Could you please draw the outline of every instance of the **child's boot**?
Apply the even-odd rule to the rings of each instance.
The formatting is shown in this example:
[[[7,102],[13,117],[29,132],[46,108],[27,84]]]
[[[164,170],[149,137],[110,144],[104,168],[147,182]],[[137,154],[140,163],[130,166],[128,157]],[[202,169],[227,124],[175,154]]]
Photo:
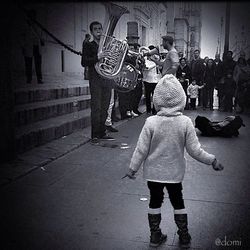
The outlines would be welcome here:
[[[161,230],[159,226],[161,221],[161,214],[148,214],[148,218],[150,230],[151,231],[150,242],[150,246],[153,247],[157,247],[162,244],[162,243],[166,241],[167,237],[167,235],[162,234]]]
[[[176,224],[178,228],[177,234],[179,235],[179,239],[181,244],[189,244],[191,240],[191,237],[189,233],[188,232],[188,223],[187,214],[175,214],[174,217]]]

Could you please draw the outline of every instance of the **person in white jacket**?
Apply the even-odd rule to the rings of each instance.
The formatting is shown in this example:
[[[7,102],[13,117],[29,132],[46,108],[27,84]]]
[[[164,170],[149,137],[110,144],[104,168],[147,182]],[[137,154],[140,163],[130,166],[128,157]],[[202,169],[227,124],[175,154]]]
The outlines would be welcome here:
[[[143,164],[143,175],[147,182],[150,193],[150,199],[148,215],[149,226],[151,231],[150,246],[156,247],[166,241],[167,235],[162,234],[160,227],[161,217],[161,208],[164,198],[164,187],[168,192],[170,201],[174,209],[174,218],[178,228],[178,232],[180,243],[185,245],[190,243],[191,237],[188,231],[188,222],[182,192],[182,182],[184,177],[186,165],[186,160],[183,153],[185,149],[190,156],[199,161],[208,165],[212,165],[215,170],[222,170],[223,166],[219,163],[214,155],[208,153],[202,149],[196,134],[195,128],[190,118],[182,114],[186,103],[186,96],[181,84],[172,74],[166,74],[158,83],[155,89],[153,99],[154,104],[157,111],[157,115],[148,117],[146,120],[141,132],[129,166],[129,170],[124,177],[135,178],[135,174]]]
[[[154,106],[154,105],[151,104],[151,100],[154,92],[154,90],[158,81],[160,80],[161,76],[160,70],[158,69],[158,65],[149,58],[156,56],[154,55],[152,56],[147,56],[147,58],[145,60],[145,66],[143,70],[143,80],[145,92],[146,110],[149,115],[152,112],[153,115],[157,114],[156,113]],[[151,50],[155,48],[155,46],[151,45],[148,48]]]

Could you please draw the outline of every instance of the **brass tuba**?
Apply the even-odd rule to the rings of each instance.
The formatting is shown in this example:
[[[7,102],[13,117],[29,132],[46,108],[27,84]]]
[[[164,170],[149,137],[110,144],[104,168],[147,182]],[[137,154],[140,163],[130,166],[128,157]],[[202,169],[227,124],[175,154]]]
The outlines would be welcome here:
[[[135,88],[137,83],[137,79],[138,71],[133,65],[124,62],[125,58],[128,53],[128,45],[127,40],[121,41],[113,37],[113,33],[118,21],[122,15],[130,12],[125,8],[117,5],[113,3],[106,2],[105,5],[107,16],[104,26],[105,32],[101,37],[98,50],[99,61],[95,64],[95,68],[98,74],[106,78],[113,80],[118,91],[129,91]],[[139,53],[133,52],[133,55],[139,55]]]

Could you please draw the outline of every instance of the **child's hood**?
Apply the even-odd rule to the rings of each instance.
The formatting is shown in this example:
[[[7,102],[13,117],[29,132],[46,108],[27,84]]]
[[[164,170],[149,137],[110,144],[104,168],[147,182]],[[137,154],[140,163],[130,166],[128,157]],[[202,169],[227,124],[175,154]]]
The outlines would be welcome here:
[[[160,115],[173,116],[182,114],[183,111],[186,103],[186,95],[182,86],[175,76],[171,74],[166,74],[165,76],[160,79],[156,86],[155,91],[154,89],[153,101],[155,108],[158,112],[157,115]]]

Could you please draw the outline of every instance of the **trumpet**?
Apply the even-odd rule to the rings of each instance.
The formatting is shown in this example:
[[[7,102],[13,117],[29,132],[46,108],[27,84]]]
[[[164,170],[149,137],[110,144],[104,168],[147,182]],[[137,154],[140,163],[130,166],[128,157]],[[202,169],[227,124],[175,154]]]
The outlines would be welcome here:
[[[148,48],[143,46],[141,49],[141,50],[143,54],[143,56],[147,56],[158,55],[159,53],[159,47],[158,46],[151,50]]]

